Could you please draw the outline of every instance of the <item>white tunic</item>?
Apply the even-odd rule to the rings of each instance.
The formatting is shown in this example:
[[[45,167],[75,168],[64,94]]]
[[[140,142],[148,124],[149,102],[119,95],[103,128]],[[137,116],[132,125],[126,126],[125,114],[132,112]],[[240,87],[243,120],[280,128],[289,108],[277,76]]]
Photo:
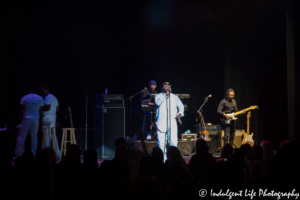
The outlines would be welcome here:
[[[161,132],[167,132],[169,120],[167,119],[169,110],[169,99],[166,98],[165,93],[160,93],[155,96],[155,102],[157,107],[156,110],[156,115],[157,119],[156,123],[157,129]],[[181,116],[184,116],[184,106],[181,101],[180,98],[172,93],[170,93],[171,105],[171,126],[175,125],[176,123],[176,118],[178,114],[181,114]]]
[[[26,118],[33,118],[37,119],[40,118],[39,111],[40,107],[44,105],[43,98],[40,96],[34,93],[30,93],[30,94],[23,96],[21,100],[20,104],[24,105],[24,110],[23,117]]]
[[[20,104],[24,105],[23,116],[23,117],[17,138],[17,142],[15,150],[15,154],[17,158],[17,156],[22,156],[25,150],[25,142],[28,132],[30,132],[31,138],[31,151],[35,156],[36,152],[38,139],[37,136],[39,125],[39,119],[40,117],[39,112],[40,108],[44,105],[43,98],[36,94],[32,93],[22,97]]]
[[[55,119],[56,117],[56,107],[59,106],[57,98],[53,95],[52,94],[48,94],[44,99],[44,104],[47,105],[51,105],[49,111],[44,111],[43,113],[43,117],[49,116],[50,117]]]
[[[43,127],[56,127],[56,110],[57,106],[59,106],[57,98],[53,95],[52,94],[48,94],[44,99],[44,104],[46,105],[50,105],[50,109],[49,111],[45,111],[43,112],[43,116],[42,123]],[[57,158],[60,158],[60,153],[59,146],[57,141],[57,137],[55,134],[56,146],[56,150]],[[46,142],[45,146],[48,147],[52,146],[51,145],[51,140],[53,139],[47,138],[46,139],[45,143]],[[46,129],[46,137],[50,137],[50,133],[51,131],[50,129]],[[56,133],[56,130],[53,131]],[[52,148],[54,148],[53,146]]]

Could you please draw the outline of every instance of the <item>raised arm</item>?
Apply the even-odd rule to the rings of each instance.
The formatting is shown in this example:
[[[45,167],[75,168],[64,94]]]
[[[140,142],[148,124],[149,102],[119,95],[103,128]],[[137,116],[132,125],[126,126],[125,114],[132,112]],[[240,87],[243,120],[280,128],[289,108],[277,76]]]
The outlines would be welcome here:
[[[155,95],[155,102],[157,106],[159,106],[167,99],[165,95],[157,94],[159,95]]]

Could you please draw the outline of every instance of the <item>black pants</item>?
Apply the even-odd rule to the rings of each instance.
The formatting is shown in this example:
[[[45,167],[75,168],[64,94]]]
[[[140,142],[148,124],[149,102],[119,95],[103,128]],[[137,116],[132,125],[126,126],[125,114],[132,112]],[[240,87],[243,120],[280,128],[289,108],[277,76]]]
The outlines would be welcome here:
[[[146,133],[154,133],[156,132],[155,121],[155,111],[154,113],[153,111],[151,116],[151,112],[144,112],[143,124],[143,128],[142,131]]]
[[[224,130],[224,146],[227,142],[228,144],[228,138],[229,140],[229,144],[233,145],[233,141],[235,136],[235,121],[233,120],[229,123],[231,124],[227,124],[223,123],[222,126]]]

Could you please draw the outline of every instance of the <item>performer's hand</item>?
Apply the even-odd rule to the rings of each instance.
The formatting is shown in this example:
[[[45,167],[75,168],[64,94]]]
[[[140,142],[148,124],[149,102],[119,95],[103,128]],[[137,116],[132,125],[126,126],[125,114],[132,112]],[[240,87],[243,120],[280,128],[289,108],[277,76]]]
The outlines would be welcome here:
[[[243,110],[243,114],[247,113],[246,112],[246,110]]]
[[[180,113],[178,116],[177,114],[177,118],[180,124],[182,124],[181,117]]]
[[[154,103],[148,103],[148,105],[154,105]]]

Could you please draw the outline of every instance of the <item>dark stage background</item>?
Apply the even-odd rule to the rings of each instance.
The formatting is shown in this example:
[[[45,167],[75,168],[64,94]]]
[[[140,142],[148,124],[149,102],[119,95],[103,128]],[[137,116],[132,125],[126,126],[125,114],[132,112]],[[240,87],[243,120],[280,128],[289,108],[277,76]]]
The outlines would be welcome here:
[[[95,94],[103,94],[106,87],[109,94],[123,94],[127,98],[146,87],[151,79],[157,80],[158,89],[165,80],[173,84],[173,92],[190,94],[191,98],[182,100],[188,106],[180,131],[192,130],[196,123],[197,111],[206,96],[213,94],[203,109],[204,120],[213,124],[219,124],[219,117],[216,112],[219,103],[229,86],[235,90],[238,108],[242,109],[257,104],[260,110],[252,110],[250,129],[257,144],[264,140],[272,141],[275,149],[279,149],[279,143],[285,139],[289,139],[288,128],[287,42],[286,35],[286,0],[253,0],[249,1],[231,0],[173,1],[149,0],[147,1],[23,1],[6,2],[2,8],[2,28],[1,89],[0,126],[15,127],[19,121],[18,108],[21,97],[27,93],[26,86],[31,83],[41,84],[46,83],[52,87],[51,92],[58,98],[60,105],[58,121],[68,127],[67,106],[71,106],[75,128],[85,128],[85,100],[88,93],[88,127],[93,128],[93,112],[96,101]],[[299,28],[295,25],[299,20],[299,15],[296,11],[293,18],[295,41],[295,66],[298,66]],[[132,126],[134,135],[141,126],[139,114],[134,114]],[[293,98],[297,102],[297,96],[299,69],[295,68],[295,90]],[[246,116],[241,115],[237,123],[237,128],[245,128]],[[291,0],[294,4],[291,9],[297,11],[299,3]],[[133,105],[139,103],[140,95],[133,98]],[[299,112],[299,105],[295,106],[295,113]]]

